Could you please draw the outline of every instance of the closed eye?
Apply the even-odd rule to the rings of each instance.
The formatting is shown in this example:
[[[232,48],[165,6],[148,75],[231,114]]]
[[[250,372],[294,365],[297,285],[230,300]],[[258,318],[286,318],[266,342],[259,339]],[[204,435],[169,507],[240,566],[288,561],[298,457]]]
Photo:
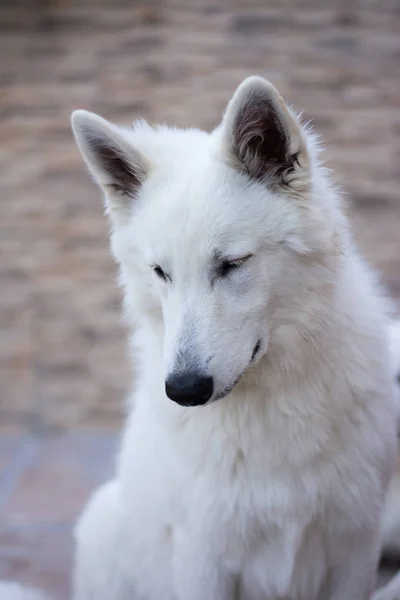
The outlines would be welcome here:
[[[163,280],[164,281],[171,280],[171,279],[170,275],[163,270],[159,265],[155,264],[156,265],[152,265],[153,272],[157,275],[157,277]]]
[[[218,269],[218,273],[220,277],[225,277],[235,270],[239,269],[252,255],[250,254],[243,257],[232,260],[223,260],[220,264]]]

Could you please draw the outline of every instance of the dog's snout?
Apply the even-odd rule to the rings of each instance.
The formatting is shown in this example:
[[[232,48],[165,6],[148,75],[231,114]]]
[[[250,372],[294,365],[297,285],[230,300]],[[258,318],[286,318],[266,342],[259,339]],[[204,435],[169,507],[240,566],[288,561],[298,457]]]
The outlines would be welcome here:
[[[182,406],[194,406],[203,405],[212,397],[214,386],[213,378],[202,374],[191,372],[186,373],[173,374],[167,378],[165,385],[166,394],[169,398]]]

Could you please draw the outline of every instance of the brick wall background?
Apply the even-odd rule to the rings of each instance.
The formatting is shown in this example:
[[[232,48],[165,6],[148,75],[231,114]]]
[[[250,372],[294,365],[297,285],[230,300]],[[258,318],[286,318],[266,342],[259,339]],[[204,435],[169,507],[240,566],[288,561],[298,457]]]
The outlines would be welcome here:
[[[400,10],[397,0],[241,0],[167,0],[140,2],[136,0],[2,1],[0,11],[0,430],[38,433],[85,427],[113,428],[120,421],[121,405],[130,378],[125,355],[125,334],[119,320],[119,293],[115,284],[115,270],[108,253],[107,230],[100,195],[87,176],[69,130],[69,114],[75,108],[86,108],[126,124],[137,115],[156,121],[210,128],[216,125],[230,94],[245,75],[257,73],[271,79],[291,103],[305,111],[327,143],[326,160],[347,192],[356,235],[369,259],[378,267],[394,298],[400,298],[400,111]]]

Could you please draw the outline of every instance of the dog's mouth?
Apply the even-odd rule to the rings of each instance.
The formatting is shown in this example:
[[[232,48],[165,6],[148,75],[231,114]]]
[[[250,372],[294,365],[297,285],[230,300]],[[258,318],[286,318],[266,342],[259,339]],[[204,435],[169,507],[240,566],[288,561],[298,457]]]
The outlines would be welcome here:
[[[232,383],[223,390],[216,395],[210,402],[215,402],[225,397],[230,394],[240,381],[247,370],[247,368],[253,364],[259,354],[261,347],[261,339],[258,339],[253,349],[252,353],[251,358],[247,366]]]
[[[251,358],[250,363],[250,364],[253,363],[259,353],[259,352],[261,348],[261,339],[258,339],[258,340],[254,347]]]
[[[258,339],[253,348],[252,353],[247,365],[233,381],[230,385],[225,387],[221,392],[214,393],[214,381],[212,377],[208,375],[194,372],[192,373],[172,373],[167,379],[165,383],[165,390],[167,397],[183,407],[195,407],[209,405],[223,398],[233,391],[245,373],[248,367],[252,365],[255,361],[260,352],[262,344],[261,339]]]

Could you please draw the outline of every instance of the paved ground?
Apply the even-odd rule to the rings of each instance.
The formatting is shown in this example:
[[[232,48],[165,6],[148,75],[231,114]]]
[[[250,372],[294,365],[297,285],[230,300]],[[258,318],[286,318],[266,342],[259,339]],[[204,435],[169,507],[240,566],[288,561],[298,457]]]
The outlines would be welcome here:
[[[347,192],[356,234],[367,256],[379,269],[393,296],[400,301],[400,110],[400,13],[398,0],[222,0],[214,3],[210,0],[82,0],[8,0],[0,5],[0,433],[0,578],[12,576],[66,594],[71,547],[70,526],[90,490],[109,472],[115,437],[98,431],[114,430],[121,419],[122,400],[130,379],[125,356],[125,334],[119,320],[119,295],[115,283],[115,271],[107,249],[107,225],[102,213],[101,198],[83,168],[69,131],[69,114],[73,108],[86,108],[127,124],[137,114],[154,121],[210,128],[216,125],[229,95],[244,77],[257,72],[273,80],[287,99],[311,118],[327,143],[326,160]]]
[[[72,525],[91,491],[111,475],[117,436],[103,433],[75,434],[58,437],[40,438],[33,436],[4,435],[0,437],[0,579],[11,579],[48,590],[60,600],[68,599],[72,552]]]

